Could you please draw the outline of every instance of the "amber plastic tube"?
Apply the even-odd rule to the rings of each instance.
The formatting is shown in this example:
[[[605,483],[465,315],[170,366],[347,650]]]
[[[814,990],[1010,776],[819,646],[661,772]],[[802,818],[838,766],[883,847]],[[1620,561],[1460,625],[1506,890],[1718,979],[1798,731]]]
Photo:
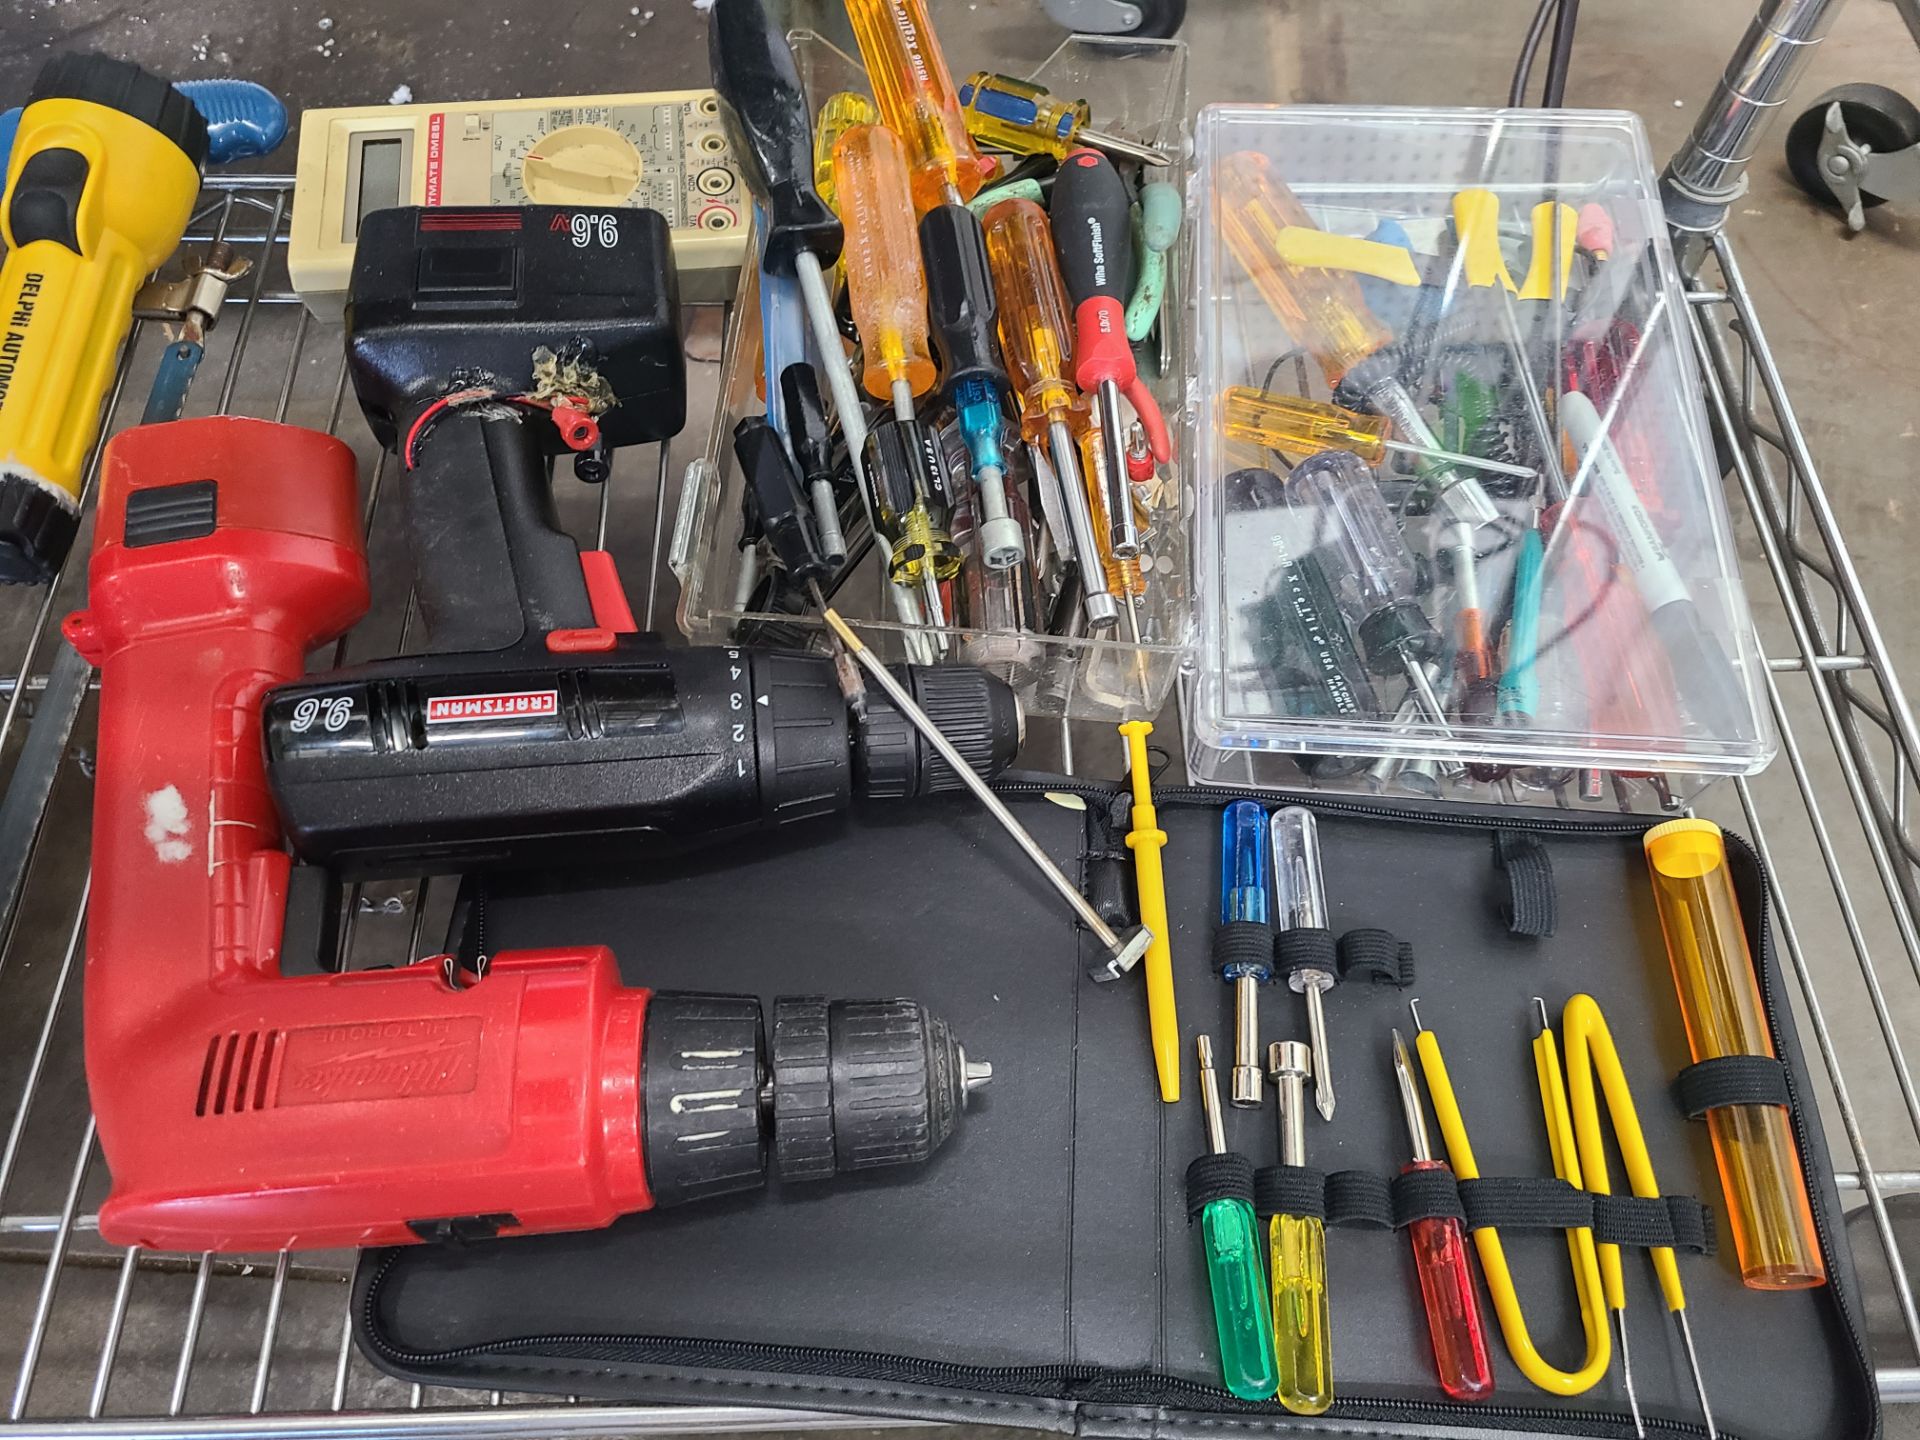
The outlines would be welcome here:
[[[1653,828],[1643,836],[1659,914],[1693,1062],[1742,1055],[1775,1055],[1718,825],[1708,821],[1682,818]],[[1826,1276],[1789,1112],[1784,1106],[1754,1104],[1717,1107],[1706,1114],[1744,1284],[1771,1291],[1806,1288],[1825,1284]]]

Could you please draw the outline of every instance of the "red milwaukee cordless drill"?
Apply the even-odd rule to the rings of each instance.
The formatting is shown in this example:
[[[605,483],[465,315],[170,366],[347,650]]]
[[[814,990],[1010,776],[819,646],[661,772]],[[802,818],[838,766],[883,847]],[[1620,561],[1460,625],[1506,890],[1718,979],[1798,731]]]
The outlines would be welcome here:
[[[867,792],[924,793],[937,779],[914,757],[884,763],[874,746],[902,727],[851,723],[825,657],[739,647],[673,652],[632,630],[609,566],[596,582],[550,517],[545,462],[576,421],[527,404],[435,405],[473,385],[460,353],[492,378],[562,352],[576,382],[601,377],[599,433],[618,446],[678,429],[678,380],[655,363],[658,308],[594,294],[590,282],[644,287],[650,255],[669,264],[664,221],[647,246],[556,274],[529,246],[573,259],[570,238],[534,206],[524,227],[435,232],[409,212],[392,325],[363,303],[356,332],[385,357],[430,355],[446,371],[413,379],[396,448],[408,450],[411,533],[423,598],[439,602],[432,653],[303,682],[304,655],[354,624],[369,602],[351,451],[334,438],[270,422],[223,418],[142,427],[117,436],[105,453],[87,609],[67,619],[67,638],[103,671],[84,1034],[89,1087],[114,1187],[99,1216],[106,1240],[176,1250],[315,1248],[599,1227],[624,1213],[759,1185],[772,1164],[784,1181],[926,1159],[949,1135],[989,1067],[969,1060],[944,1023],[909,1000],[778,999],[768,1026],[757,998],[627,988],[606,947],[498,953],[468,969],[448,955],[390,970],[327,974],[330,904],[310,902],[321,865],[296,865],[286,849],[360,870],[524,862],[558,842],[690,845],[845,807],[851,767]],[[972,691],[983,763],[1004,764],[1018,726],[1009,704]],[[804,720],[821,782],[796,788],[781,726]],[[461,556],[500,585],[486,603],[452,594]],[[430,553],[478,516],[494,529],[454,555]],[[363,402],[380,385],[362,365]]]

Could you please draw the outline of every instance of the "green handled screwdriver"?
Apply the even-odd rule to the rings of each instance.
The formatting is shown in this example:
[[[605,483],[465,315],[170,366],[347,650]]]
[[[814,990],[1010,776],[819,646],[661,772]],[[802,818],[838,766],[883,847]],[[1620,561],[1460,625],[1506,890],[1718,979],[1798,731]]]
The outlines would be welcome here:
[[[1188,1169],[1189,1212],[1199,1214],[1225,1385],[1236,1397],[1255,1401],[1272,1399],[1278,1387],[1272,1320],[1267,1297],[1257,1222],[1251,1201],[1251,1168],[1244,1158],[1227,1151],[1211,1038],[1202,1034],[1197,1040],[1202,1099],[1210,1149]],[[1239,1161],[1238,1166],[1223,1165],[1221,1161]]]

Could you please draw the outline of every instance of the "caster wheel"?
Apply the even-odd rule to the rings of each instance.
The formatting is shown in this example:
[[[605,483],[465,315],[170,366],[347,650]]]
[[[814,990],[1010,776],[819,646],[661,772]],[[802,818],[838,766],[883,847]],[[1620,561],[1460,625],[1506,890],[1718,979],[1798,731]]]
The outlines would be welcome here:
[[[1187,0],[1043,0],[1043,8],[1055,22],[1072,31],[1096,34],[1145,38],[1170,38],[1178,32],[1186,16]]]
[[[1840,86],[1824,93],[1792,123],[1785,141],[1786,162],[1796,183],[1813,198],[1831,206],[1837,203],[1822,174],[1818,155],[1829,105],[1838,102],[1848,133],[1853,139],[1879,153],[1904,149],[1920,142],[1920,109],[1899,92],[1876,84],[1858,83]],[[1885,197],[1862,190],[1861,204],[1869,208],[1884,203]]]

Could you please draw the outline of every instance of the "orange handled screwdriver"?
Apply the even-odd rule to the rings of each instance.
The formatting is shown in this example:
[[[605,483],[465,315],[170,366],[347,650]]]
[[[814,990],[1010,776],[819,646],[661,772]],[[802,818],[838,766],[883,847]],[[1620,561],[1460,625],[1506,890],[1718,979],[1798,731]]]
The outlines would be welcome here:
[[[911,212],[905,146],[889,128],[879,125],[855,125],[843,132],[832,153],[835,190],[847,234],[844,253],[849,299],[864,355],[863,384],[876,399],[891,400],[897,419],[912,419],[914,398],[932,387],[936,373],[928,341],[928,293]]]
[[[1294,342],[1306,348],[1316,359],[1337,401],[1348,392],[1388,419],[1403,439],[1425,451],[1438,450],[1438,440],[1412,396],[1398,378],[1387,350],[1393,336],[1367,307],[1353,273],[1294,264],[1281,257],[1281,232],[1289,228],[1316,228],[1297,199],[1273,170],[1267,157],[1255,152],[1239,152],[1225,156],[1216,168],[1215,192],[1221,229],[1233,254]],[[1500,518],[1481,484],[1455,467],[1429,464],[1424,473],[1434,489],[1434,506],[1449,519],[1481,527]]]
[[[974,196],[994,167],[977,150],[965,124],[958,94],[922,0],[847,0],[846,10],[884,122],[905,141],[911,160],[913,204],[920,215],[943,203],[963,204]]]
[[[1065,288],[1055,258],[1053,239],[1047,213],[1031,200],[1009,199],[992,206],[984,220],[989,266],[998,303],[1002,348],[1020,405],[1023,436],[1031,446],[1045,434],[1067,516],[1070,542],[1080,571],[1088,628],[1107,632],[1119,622],[1119,608],[1105,575],[1072,430],[1080,398],[1068,376],[1072,357],[1069,311]]]

